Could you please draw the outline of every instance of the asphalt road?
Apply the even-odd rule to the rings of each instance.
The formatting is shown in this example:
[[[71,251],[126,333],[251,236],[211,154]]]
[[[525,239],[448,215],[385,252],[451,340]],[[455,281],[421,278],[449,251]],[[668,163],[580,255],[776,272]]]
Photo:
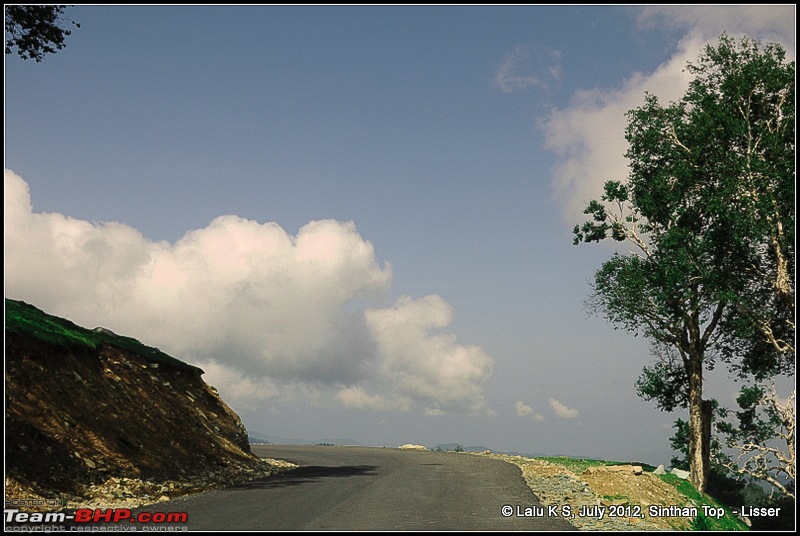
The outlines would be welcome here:
[[[155,512],[187,512],[189,530],[528,530],[534,531],[577,530],[561,517],[517,517],[516,510],[541,504],[526,485],[517,467],[501,461],[464,454],[361,447],[268,445],[252,447],[259,456],[293,461],[303,467],[285,474],[224,489],[159,503]],[[516,514],[505,518],[500,511],[504,505],[511,505]]]

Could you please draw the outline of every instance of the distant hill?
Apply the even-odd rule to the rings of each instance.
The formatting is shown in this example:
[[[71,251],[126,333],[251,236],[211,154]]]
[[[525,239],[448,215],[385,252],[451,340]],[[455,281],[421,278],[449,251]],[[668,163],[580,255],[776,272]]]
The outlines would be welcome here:
[[[543,453],[533,453],[510,451],[496,451],[485,446],[464,446],[457,443],[442,443],[444,444],[439,444],[431,448],[431,450],[455,451],[460,445],[464,452],[484,452],[488,450],[495,453],[501,454],[505,454],[513,456],[521,456],[529,458],[543,457],[550,455]]]
[[[487,447],[483,446],[465,446],[455,443],[446,443],[442,444],[438,444],[430,450],[436,450],[453,451],[460,447],[465,452],[483,452],[491,449]]]
[[[363,443],[349,438],[321,438],[312,440],[308,439],[288,438],[256,431],[251,434],[249,438],[251,444],[265,443],[270,444],[301,445],[316,445],[320,444],[333,445],[356,446],[367,446]]]

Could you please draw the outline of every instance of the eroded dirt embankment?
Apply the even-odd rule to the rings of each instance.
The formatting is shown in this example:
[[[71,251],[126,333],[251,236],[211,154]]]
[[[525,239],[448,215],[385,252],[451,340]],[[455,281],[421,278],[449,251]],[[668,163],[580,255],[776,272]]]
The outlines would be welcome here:
[[[268,475],[277,469],[251,453],[245,428],[238,417],[202,379],[202,369],[180,362],[157,362],[114,346],[102,345],[94,349],[78,346],[70,348],[54,347],[28,335],[6,332],[5,350],[6,390],[5,436],[6,444],[6,501],[16,500],[22,504],[34,504],[34,497],[71,505],[143,504],[228,483]]]

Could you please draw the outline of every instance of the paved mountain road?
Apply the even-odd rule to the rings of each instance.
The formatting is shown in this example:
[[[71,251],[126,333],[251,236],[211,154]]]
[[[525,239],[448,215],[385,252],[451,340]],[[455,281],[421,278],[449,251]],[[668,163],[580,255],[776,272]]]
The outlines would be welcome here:
[[[140,509],[144,511],[187,512],[189,530],[526,530],[543,531],[576,529],[561,517],[504,517],[500,510],[505,505],[527,507],[540,504],[525,483],[517,467],[501,461],[464,454],[363,447],[255,445],[252,450],[259,456],[293,461],[303,467],[287,473],[229,488],[177,499]]]

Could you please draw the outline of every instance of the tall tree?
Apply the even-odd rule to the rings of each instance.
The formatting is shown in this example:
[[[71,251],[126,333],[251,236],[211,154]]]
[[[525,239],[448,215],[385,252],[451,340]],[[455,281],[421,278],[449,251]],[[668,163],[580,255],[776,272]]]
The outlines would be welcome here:
[[[584,211],[593,218],[574,229],[575,243],[599,241],[608,238],[633,244],[635,251],[614,254],[596,273],[589,305],[616,326],[650,338],[659,358],[654,366],[646,367],[637,385],[640,395],[655,400],[662,410],[688,406],[690,479],[699,490],[705,490],[709,470],[711,403],[703,399],[704,372],[721,360],[743,375],[767,376],[794,370],[794,62],[786,63],[784,50],[776,44],[764,46],[748,37],[737,41],[723,34],[716,45],[708,45],[696,63],[687,66],[695,77],[681,100],[665,106],[653,95],[646,95],[644,105],[629,112],[627,129],[629,172],[627,181],[607,181],[600,201],[592,200]]]
[[[79,29],[80,24],[63,17],[65,6],[57,5],[5,5],[5,53],[10,55],[15,47],[21,59],[33,59],[37,62],[41,62],[45,54],[53,53],[66,47],[65,40],[71,34],[71,30],[63,28],[59,25],[67,21]]]

